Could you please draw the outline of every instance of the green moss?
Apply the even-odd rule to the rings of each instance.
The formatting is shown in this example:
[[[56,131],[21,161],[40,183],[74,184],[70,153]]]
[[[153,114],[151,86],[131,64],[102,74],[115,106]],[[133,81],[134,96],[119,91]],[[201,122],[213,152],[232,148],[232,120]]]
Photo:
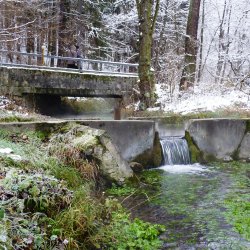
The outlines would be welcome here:
[[[185,131],[185,138],[187,141],[188,145],[191,158],[191,163],[200,162],[202,161],[202,153],[194,143],[188,131]]]
[[[246,120],[246,132],[245,130],[246,134],[248,132],[250,132],[250,120]]]
[[[214,156],[210,154],[207,154],[203,152],[196,146],[191,137],[188,131],[185,131],[185,137],[187,141],[189,149],[191,159],[191,163],[199,162],[200,163],[205,163],[218,161],[218,159]]]
[[[157,132],[156,131],[154,140],[153,157],[153,166],[156,167],[160,166],[162,162],[163,156],[162,150],[160,142],[159,133]]]
[[[118,78],[115,76],[102,75],[86,74],[77,74],[77,72],[75,73],[70,74],[70,78],[72,79],[77,78],[82,78],[84,80],[96,80],[100,81],[100,80],[104,82],[108,82],[113,81],[111,80]],[[62,77],[69,78],[69,73],[59,72],[58,71],[58,75]],[[46,72],[48,75],[52,75],[51,74],[49,71],[48,73]]]
[[[228,221],[233,224],[236,230],[237,231],[241,234],[248,240],[250,240],[250,202],[246,200],[243,200],[238,198],[236,199],[229,199],[225,201],[225,204],[228,210],[227,211],[226,216]]]
[[[34,121],[34,118],[29,118],[17,116],[6,116],[8,117],[4,117],[0,118],[0,122],[4,122],[8,123],[15,122],[29,122]]]
[[[133,161],[137,162],[141,164],[145,167],[158,167],[161,165],[163,157],[162,150],[161,146],[158,132],[155,133],[155,134],[153,146],[153,149],[148,150],[137,156]]]
[[[49,138],[53,133],[63,133],[68,131],[71,123],[67,122],[63,122],[51,124],[52,123],[43,122],[45,123],[36,123],[35,126],[35,130],[38,137],[44,140]]]
[[[250,164],[248,163],[233,162],[229,163],[221,163],[218,167],[231,174],[231,180],[234,184],[233,189],[228,193],[224,202],[224,206],[226,207],[226,211],[224,213],[228,222],[233,225],[234,229],[242,235],[245,239],[250,240],[250,196],[249,192],[250,182],[250,174],[249,170]]]
[[[202,158],[201,156],[202,160],[201,162],[207,163],[212,162],[221,161],[217,159],[214,155],[202,153]]]
[[[136,157],[133,161],[142,164],[143,167],[150,167],[152,163],[152,150],[148,150],[146,151],[145,151],[141,154],[137,156]]]
[[[219,109],[213,112],[211,111],[207,111],[196,113],[191,113],[186,115],[182,115],[177,113],[170,112],[156,111],[143,111],[131,112],[131,114],[127,114],[133,116],[133,118],[149,119],[153,119],[161,120],[162,123],[171,124],[184,124],[182,123],[191,119],[196,119],[217,118],[233,118],[237,119],[244,118],[248,118],[250,115],[250,111],[228,110]],[[248,125],[248,131],[250,131],[250,126]],[[250,124],[250,121],[247,123]]]
[[[240,144],[237,149],[233,152],[231,156],[233,160],[239,160],[239,154]]]

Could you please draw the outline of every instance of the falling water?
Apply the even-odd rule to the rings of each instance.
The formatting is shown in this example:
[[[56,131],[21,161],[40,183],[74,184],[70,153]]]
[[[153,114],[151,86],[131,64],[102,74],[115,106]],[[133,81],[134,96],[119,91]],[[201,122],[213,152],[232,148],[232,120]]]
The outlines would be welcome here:
[[[161,142],[164,159],[164,165],[173,165],[190,164],[190,159],[188,145],[185,139],[178,137],[167,137],[163,139],[162,138]]]

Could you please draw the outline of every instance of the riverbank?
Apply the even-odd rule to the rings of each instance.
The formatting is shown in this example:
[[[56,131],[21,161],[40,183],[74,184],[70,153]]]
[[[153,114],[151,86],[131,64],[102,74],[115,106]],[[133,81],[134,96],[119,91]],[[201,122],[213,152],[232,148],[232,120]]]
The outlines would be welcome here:
[[[249,184],[250,178],[249,173],[250,163],[231,162],[222,164],[216,163],[211,163],[206,166],[197,165],[183,166],[168,166],[155,170],[145,171],[140,177],[141,185],[126,186],[121,188],[117,187],[110,190],[111,194],[121,200],[124,206],[131,211],[134,218],[138,218],[153,223],[162,223],[166,228],[165,232],[159,237],[164,243],[162,249],[215,249],[246,250],[250,248],[250,226],[249,215],[250,211],[249,202]]]
[[[0,233],[0,245],[6,249],[107,249],[125,249],[129,246],[133,249],[159,249],[162,243],[157,236],[164,230],[162,226],[145,222],[139,219],[132,219],[128,211],[115,199],[106,194],[106,189],[114,183],[101,174],[99,163],[90,158],[79,157],[80,151],[68,147],[67,141],[62,140],[62,135],[66,132],[64,127],[64,131],[60,130],[47,135],[39,131],[18,133],[1,129],[0,134]]]

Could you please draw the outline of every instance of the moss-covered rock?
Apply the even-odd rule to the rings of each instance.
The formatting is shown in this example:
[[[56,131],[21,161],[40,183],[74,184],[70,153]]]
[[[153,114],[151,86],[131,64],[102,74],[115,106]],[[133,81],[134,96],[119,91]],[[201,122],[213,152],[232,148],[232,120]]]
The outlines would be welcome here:
[[[65,125],[62,133],[56,134],[51,137],[49,145],[49,149],[52,154],[56,154],[65,164],[70,163],[75,165],[79,169],[84,168],[84,163],[86,160],[94,163],[92,169],[88,169],[89,174],[94,176],[99,173],[107,179],[113,181],[119,182],[123,182],[127,178],[131,177],[133,173],[127,162],[123,160],[116,148],[111,141],[111,140],[107,135],[105,131],[91,128],[73,123],[69,123],[66,127]]]
[[[245,130],[246,134],[248,132],[250,132],[250,120],[246,120],[246,132]]]
[[[202,153],[194,143],[191,137],[189,132],[187,131],[185,131],[185,138],[187,141],[190,154],[191,163],[199,162],[202,161]]]
[[[137,162],[141,164],[145,167],[158,167],[161,165],[163,157],[162,150],[160,142],[160,140],[158,132],[155,132],[155,134],[153,148],[145,151],[137,156],[136,157],[133,161]]]

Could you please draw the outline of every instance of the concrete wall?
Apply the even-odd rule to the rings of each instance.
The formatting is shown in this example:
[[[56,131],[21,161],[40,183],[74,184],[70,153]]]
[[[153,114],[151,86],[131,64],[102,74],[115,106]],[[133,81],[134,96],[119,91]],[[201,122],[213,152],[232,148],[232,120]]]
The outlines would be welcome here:
[[[7,95],[5,94],[20,96],[27,94],[44,94],[64,96],[74,96],[97,97],[116,97],[127,96],[131,94],[136,84],[138,78],[137,76],[123,75],[104,75],[100,73],[87,73],[59,71],[36,69],[30,69],[0,66],[0,95]]]
[[[218,160],[226,161],[231,160],[243,160],[250,161],[250,119],[199,119],[195,120],[190,120],[186,126],[186,136],[188,140],[191,151],[191,154],[197,154],[197,159],[201,161]]]
[[[128,119],[135,120],[150,120],[155,122],[156,126],[156,130],[159,134],[159,137],[162,138],[170,136],[175,136],[184,137],[185,135],[185,122],[183,121],[178,121],[178,122],[173,119],[173,120],[168,116],[164,117],[160,116],[156,116],[152,117],[132,117]]]
[[[152,121],[126,121],[73,121],[83,125],[88,126],[94,128],[105,130],[111,138],[113,142],[122,156],[125,160],[129,161],[133,160],[137,156],[145,152],[153,149],[155,136],[155,123]],[[61,126],[67,124],[68,120],[67,122],[42,122],[20,123],[0,123],[0,128],[4,128],[9,130],[13,132],[28,130],[40,130],[53,131],[57,129]]]
[[[97,128],[105,130],[109,135],[114,143],[118,148],[123,158],[129,161],[133,160],[137,156],[148,150],[153,148],[154,143],[155,131],[155,123],[152,121],[80,121],[79,123],[93,128]]]

